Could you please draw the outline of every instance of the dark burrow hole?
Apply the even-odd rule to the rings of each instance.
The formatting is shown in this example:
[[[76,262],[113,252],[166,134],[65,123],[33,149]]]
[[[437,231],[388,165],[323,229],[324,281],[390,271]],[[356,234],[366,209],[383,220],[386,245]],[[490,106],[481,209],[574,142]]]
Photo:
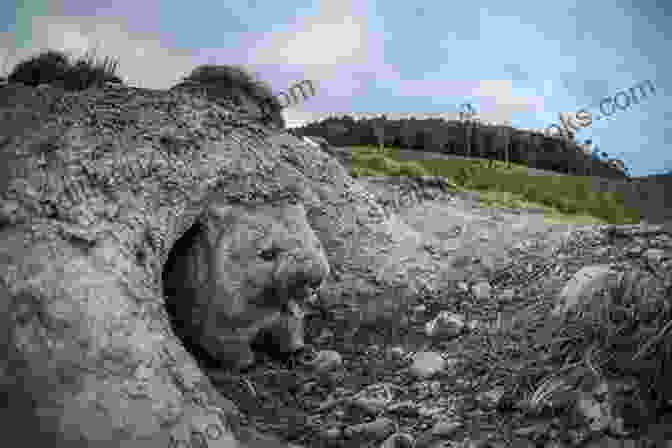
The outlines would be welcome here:
[[[178,239],[169,254],[163,270],[162,277],[166,309],[173,332],[180,339],[184,346],[204,369],[218,369],[228,367],[213,357],[200,345],[187,320],[189,315],[190,307],[189,293],[180,288],[184,284],[178,280],[187,274],[182,271],[177,261],[182,257],[186,256],[188,249],[192,246],[203,227],[197,222]],[[268,332],[260,332],[251,345],[258,362],[265,357],[277,361],[293,363],[297,356],[304,354],[301,352],[289,354],[282,351],[274,335]]]

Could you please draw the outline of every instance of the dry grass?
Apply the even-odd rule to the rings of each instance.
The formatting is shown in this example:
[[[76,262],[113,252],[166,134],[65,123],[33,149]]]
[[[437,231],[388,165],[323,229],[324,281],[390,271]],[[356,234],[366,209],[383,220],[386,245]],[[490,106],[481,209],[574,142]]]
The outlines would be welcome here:
[[[267,119],[281,128],[286,126],[281,113],[282,107],[280,102],[272,92],[270,85],[260,80],[244,67],[231,65],[215,65],[207,64],[196,67],[183,81],[207,85],[214,85],[222,95],[234,97],[239,91],[251,98],[259,105]]]
[[[60,87],[70,91],[77,91],[101,85],[106,82],[116,82],[121,83],[121,79],[114,74],[118,66],[118,61],[106,56],[102,61],[97,61],[91,53],[77,60],[72,60],[67,53],[54,50],[47,50],[18,63],[7,76],[7,82],[12,83],[20,83],[35,87],[41,84],[47,84]]]

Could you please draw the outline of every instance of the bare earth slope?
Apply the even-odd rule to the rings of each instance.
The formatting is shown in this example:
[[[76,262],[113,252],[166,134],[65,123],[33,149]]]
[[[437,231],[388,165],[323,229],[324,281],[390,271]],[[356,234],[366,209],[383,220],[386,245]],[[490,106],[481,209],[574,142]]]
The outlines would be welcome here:
[[[436,247],[436,256],[435,261],[441,265],[439,269],[445,280],[466,280],[475,277],[483,277],[511,261],[507,253],[519,243],[533,242],[542,249],[539,255],[549,256],[553,248],[557,247],[570,232],[582,226],[581,224],[549,222],[542,213],[511,209],[484,207],[475,199],[466,194],[455,192],[447,200],[424,201],[395,209],[400,218]],[[400,181],[383,178],[357,178],[370,191],[382,196],[397,194],[391,186]]]

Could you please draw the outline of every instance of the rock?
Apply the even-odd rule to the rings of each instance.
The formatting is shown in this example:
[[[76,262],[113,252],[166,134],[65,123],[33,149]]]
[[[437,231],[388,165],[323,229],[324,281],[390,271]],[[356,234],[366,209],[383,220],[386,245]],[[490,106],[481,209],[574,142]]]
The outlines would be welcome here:
[[[399,389],[390,383],[377,383],[366,387],[366,388],[355,395],[349,402],[363,409],[372,414],[377,414],[386,409],[394,399],[393,389]]]
[[[327,328],[323,328],[318,336],[315,340],[316,343],[325,343],[329,341],[334,337],[334,332]]]
[[[514,297],[516,293],[515,294],[515,289],[510,288],[503,290],[499,295],[499,299],[504,302],[507,303],[511,301]]]
[[[403,347],[399,346],[393,346],[395,347],[390,347],[388,350],[388,355],[391,359],[396,360],[400,360],[404,358],[406,354],[406,350]]]
[[[645,257],[652,262],[659,263],[665,259],[670,257],[670,254],[665,251],[666,250],[656,248],[652,248],[647,250],[644,254]]]
[[[329,428],[322,433],[322,438],[328,440],[335,440],[340,438],[343,436],[343,432],[338,428]]]
[[[596,401],[592,396],[578,391],[579,397],[576,403],[576,409],[586,420],[591,431],[596,432],[600,432],[606,430],[611,424],[612,415],[607,403],[603,403]]]
[[[380,446],[380,448],[413,448],[415,445],[415,441],[413,437],[409,434],[405,433],[395,433],[388,437]]]
[[[426,379],[443,370],[446,366],[446,362],[440,353],[436,352],[420,352],[414,355],[412,364],[409,368],[410,374],[420,379]]]
[[[559,316],[567,313],[578,308],[583,304],[582,299],[592,300],[593,295],[601,288],[605,288],[608,284],[609,275],[613,273],[609,265],[596,265],[594,266],[587,266],[583,268],[570,279],[560,293],[555,308],[551,311],[552,315]]]
[[[462,316],[446,311],[442,311],[433,319],[425,324],[425,334],[430,337],[435,337],[450,338],[458,336],[464,331],[466,325]]]
[[[320,372],[326,372],[332,370],[341,366],[343,361],[341,356],[338,352],[331,350],[321,350],[315,354],[315,356],[311,359],[302,360],[302,364],[309,366]]]
[[[487,408],[496,408],[500,404],[501,400],[505,393],[505,390],[502,388],[495,388],[478,394],[477,399],[481,405]]]
[[[443,420],[438,422],[432,427],[431,431],[432,435],[445,437],[450,436],[463,426],[462,422],[451,420]]]
[[[413,322],[417,322],[421,321],[424,317],[426,310],[427,312],[427,307],[423,304],[419,305],[417,305],[413,307],[411,311],[412,315],[411,314],[411,319]]]
[[[364,423],[350,426],[344,429],[344,435],[349,438],[356,436],[376,440],[381,440],[387,437],[395,431],[395,423],[390,419],[382,417],[374,420],[368,423]]]
[[[490,298],[491,288],[490,284],[486,281],[481,281],[473,285],[471,290],[477,300],[485,300]]]

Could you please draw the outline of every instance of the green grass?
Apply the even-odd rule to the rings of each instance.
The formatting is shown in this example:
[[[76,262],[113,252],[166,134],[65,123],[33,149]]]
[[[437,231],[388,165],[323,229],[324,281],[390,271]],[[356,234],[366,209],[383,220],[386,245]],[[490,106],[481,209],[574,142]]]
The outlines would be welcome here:
[[[548,220],[558,222],[637,224],[642,220],[639,210],[625,208],[622,194],[593,191],[591,178],[586,176],[530,176],[526,166],[513,164],[508,168],[504,162],[496,161],[492,168],[487,167],[489,161],[458,160],[432,160],[402,161],[397,148],[385,148],[382,153],[377,147],[355,146],[353,154],[353,176],[405,176],[428,175],[445,177],[457,185],[459,191],[478,191],[485,206],[499,207],[543,209]]]

